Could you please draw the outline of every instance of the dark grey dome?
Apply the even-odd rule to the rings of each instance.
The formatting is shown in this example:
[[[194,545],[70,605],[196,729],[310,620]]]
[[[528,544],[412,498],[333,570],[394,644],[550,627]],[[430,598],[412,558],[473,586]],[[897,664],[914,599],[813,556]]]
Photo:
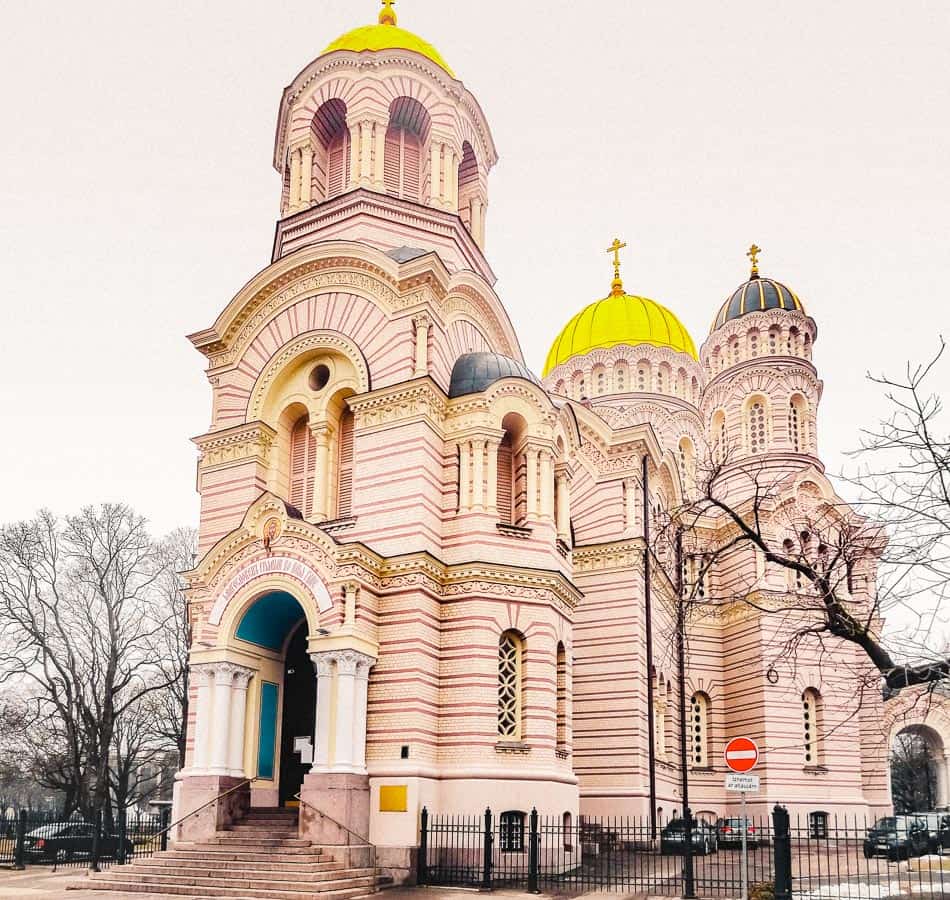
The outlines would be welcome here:
[[[521,363],[500,354],[485,352],[463,354],[456,360],[452,372],[448,397],[452,398],[483,391],[489,386],[502,378],[513,377],[523,378],[540,385],[539,379]]]

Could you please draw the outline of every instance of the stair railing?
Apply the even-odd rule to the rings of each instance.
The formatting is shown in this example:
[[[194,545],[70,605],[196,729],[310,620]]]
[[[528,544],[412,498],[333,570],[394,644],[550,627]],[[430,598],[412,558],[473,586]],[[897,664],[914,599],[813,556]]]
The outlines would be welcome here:
[[[334,818],[302,798],[299,792],[292,797],[299,802],[301,806],[305,806],[323,818],[335,825],[347,834],[347,843],[343,846],[350,847],[356,846],[369,848],[370,856],[370,866],[375,880],[377,874],[376,857],[376,848],[367,838],[349,828]],[[351,843],[350,838],[357,838],[358,844]]]
[[[236,785],[216,796],[166,827],[155,835],[159,840],[159,850],[167,850],[168,836],[174,829],[193,816],[233,793],[249,785],[258,780],[257,776],[245,779]]]

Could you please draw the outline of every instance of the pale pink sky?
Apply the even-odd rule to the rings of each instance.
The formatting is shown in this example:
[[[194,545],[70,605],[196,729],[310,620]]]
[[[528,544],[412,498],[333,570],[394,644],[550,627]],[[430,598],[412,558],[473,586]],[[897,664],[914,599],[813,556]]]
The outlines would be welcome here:
[[[616,234],[630,243],[624,261],[625,286],[673,308],[700,344],[718,305],[747,274],[745,250],[753,240],[763,247],[762,271],[794,287],[820,326],[815,359],[826,385],[820,420],[820,447],[833,473],[880,406],[879,393],[863,381],[866,368],[892,370],[935,349],[937,332],[950,330],[947,210],[950,206],[950,6],[944,2],[629,2],[457,3],[399,0],[400,24],[432,41],[482,103],[502,157],[490,180],[487,252],[530,366],[539,371],[550,340],[575,311],[608,291],[611,272],[604,249]],[[197,521],[193,448],[188,439],[207,429],[210,407],[202,360],[183,335],[209,325],[238,288],[268,261],[280,191],[270,163],[277,106],[283,86],[336,35],[377,16],[373,0],[310,2],[19,2],[4,5],[5,48],[0,60],[4,138],[0,143],[0,257],[4,314],[0,345],[0,392],[5,424],[0,456],[4,485],[0,522],[30,515],[43,504],[65,513],[87,502],[125,499],[153,520],[157,531]]]

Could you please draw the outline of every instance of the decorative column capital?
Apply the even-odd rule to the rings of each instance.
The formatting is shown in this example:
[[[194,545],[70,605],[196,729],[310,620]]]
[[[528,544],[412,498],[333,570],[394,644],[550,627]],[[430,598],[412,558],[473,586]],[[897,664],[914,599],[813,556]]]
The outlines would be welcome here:
[[[245,689],[249,680],[255,674],[253,670],[235,663],[222,661],[217,663],[209,664],[213,666],[215,686],[237,687]]]
[[[412,322],[416,331],[430,328],[432,323],[430,316],[426,313],[420,313],[412,317]]]
[[[189,673],[192,680],[200,687],[210,685],[214,679],[216,663],[196,663],[189,666]]]

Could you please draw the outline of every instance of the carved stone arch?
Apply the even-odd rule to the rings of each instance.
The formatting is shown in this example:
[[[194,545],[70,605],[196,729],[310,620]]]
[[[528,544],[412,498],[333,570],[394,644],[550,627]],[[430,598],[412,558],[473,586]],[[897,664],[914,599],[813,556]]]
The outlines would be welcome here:
[[[357,393],[366,393],[372,389],[370,371],[363,353],[353,340],[341,333],[327,330],[317,330],[300,335],[286,344],[275,353],[261,371],[250,393],[247,410],[248,421],[259,420],[268,391],[275,377],[283,370],[302,357],[320,350],[327,350],[341,354],[352,364],[357,373],[359,381]]]
[[[489,387],[484,394],[493,422],[500,423],[508,413],[517,413],[524,419],[530,432],[535,436],[552,437],[555,420],[555,412],[546,393],[539,387],[522,379],[502,379]]]

